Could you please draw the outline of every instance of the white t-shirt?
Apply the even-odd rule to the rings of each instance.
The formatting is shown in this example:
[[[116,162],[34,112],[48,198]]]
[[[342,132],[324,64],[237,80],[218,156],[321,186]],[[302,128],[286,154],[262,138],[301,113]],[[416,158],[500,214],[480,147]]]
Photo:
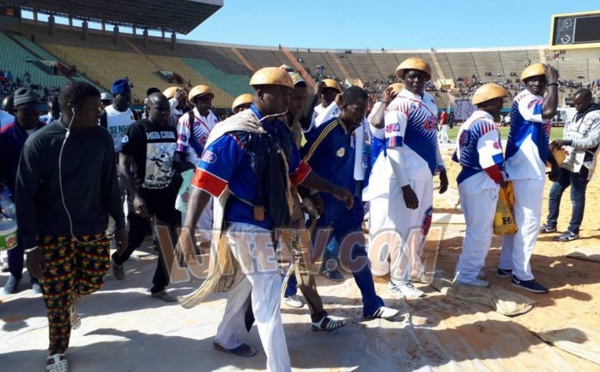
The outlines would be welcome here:
[[[132,112],[129,108],[124,112],[118,111],[111,105],[105,107],[105,111],[107,116],[107,129],[113,138],[115,152],[119,151],[121,146],[122,140],[126,130],[135,120],[134,116]]]

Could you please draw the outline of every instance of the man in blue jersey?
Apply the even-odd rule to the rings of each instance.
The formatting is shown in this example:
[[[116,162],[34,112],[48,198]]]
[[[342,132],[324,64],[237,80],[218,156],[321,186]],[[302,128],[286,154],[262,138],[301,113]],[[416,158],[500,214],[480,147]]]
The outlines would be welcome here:
[[[444,193],[448,186],[446,171],[440,152],[437,137],[437,109],[434,98],[425,91],[425,83],[431,79],[431,68],[425,60],[415,57],[403,61],[396,70],[396,75],[404,81],[405,87],[388,106],[385,113],[385,161],[379,174],[381,181],[370,184],[372,226],[376,226],[379,231],[370,231],[372,237],[378,242],[385,240],[386,244],[378,243],[371,246],[370,257],[384,265],[389,256],[391,263],[391,277],[389,288],[392,295],[399,297],[417,298],[423,296],[423,292],[412,284],[412,279],[420,279],[424,272],[421,256],[425,241],[431,224],[433,209],[433,175],[440,174],[440,193]],[[383,230],[395,232],[398,237],[388,233],[382,234]],[[385,245],[389,247],[389,253],[381,251]]]
[[[558,91],[557,87],[558,73],[556,69],[540,63],[529,65],[522,73],[521,80],[527,88],[515,97],[511,112],[511,123],[505,157],[505,168],[513,183],[515,198],[513,212],[518,231],[515,235],[508,235],[504,237],[499,267],[497,275],[501,277],[511,277],[511,285],[536,293],[546,293],[548,289],[535,281],[530,265],[530,259],[537,240],[541,219],[544,184],[545,180],[546,160],[552,163],[551,179],[555,179],[560,172],[558,165],[548,150],[552,118],[556,115],[558,100]]]
[[[307,133],[307,142],[301,150],[303,161],[307,162],[315,172],[335,184],[345,187],[354,193],[356,185],[354,178],[354,167],[356,146],[353,131],[359,127],[365,115],[368,99],[367,93],[361,88],[355,86],[346,90],[343,94],[340,107],[340,114]],[[378,318],[391,319],[397,315],[399,311],[384,306],[383,300],[376,295],[374,284],[365,247],[364,236],[362,232],[362,223],[364,215],[363,207],[360,199],[355,196],[353,208],[348,209],[345,204],[329,193],[321,193],[325,206],[325,211],[317,223],[317,230],[328,228],[333,228],[333,233],[328,240],[336,239],[341,248],[340,257],[343,264],[347,264],[355,279],[363,297],[363,315],[368,318]],[[324,256],[325,267],[329,270],[336,269],[328,265],[338,266],[335,257]],[[323,247],[316,247],[317,251]]]
[[[506,175],[503,171],[504,164],[500,134],[493,119],[499,115],[503,105],[503,100],[507,95],[507,91],[502,87],[493,83],[482,85],[473,95],[472,102],[478,108],[466,122],[461,125],[457,138],[456,160],[462,167],[457,179],[462,210],[466,221],[466,230],[461,254],[456,269],[455,282],[466,285],[482,287],[490,286],[488,282],[479,277],[492,241],[493,223],[500,184],[506,181]]]
[[[302,184],[308,187],[327,192],[342,200],[344,206],[353,207],[353,198],[351,192],[320,177],[301,159],[291,131],[278,117],[286,114],[290,100],[289,96],[294,86],[291,76],[281,68],[269,67],[256,71],[249,83],[256,91],[253,106],[227,119],[214,128],[209,137],[192,182],[193,190],[189,201],[186,219],[178,244],[188,260],[194,256],[194,230],[201,213],[211,198],[215,198],[215,225],[220,235],[215,239],[217,247],[211,253],[211,263],[208,276],[199,289],[183,301],[184,306],[193,306],[210,294],[221,291],[229,291],[226,309],[213,344],[214,349],[247,357],[255,355],[257,350],[239,340],[245,331],[245,316],[247,307],[251,303],[260,338],[266,354],[268,371],[291,371],[291,366],[280,313],[281,279],[276,260],[272,233],[275,228],[289,228],[293,204],[290,185]],[[330,322],[313,322],[313,326],[325,326]],[[232,267],[232,273],[223,269]]]

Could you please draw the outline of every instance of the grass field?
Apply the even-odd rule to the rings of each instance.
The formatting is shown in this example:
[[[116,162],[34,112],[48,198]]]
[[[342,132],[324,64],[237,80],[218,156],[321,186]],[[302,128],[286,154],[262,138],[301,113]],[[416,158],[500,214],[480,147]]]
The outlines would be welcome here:
[[[563,130],[564,127],[553,127],[551,131],[551,140],[555,139],[559,139],[562,138]],[[458,133],[460,126],[455,126],[455,127],[449,130],[449,134],[450,140],[454,142]],[[499,127],[501,134],[503,140],[507,140],[509,131],[509,127],[507,126],[505,127]]]

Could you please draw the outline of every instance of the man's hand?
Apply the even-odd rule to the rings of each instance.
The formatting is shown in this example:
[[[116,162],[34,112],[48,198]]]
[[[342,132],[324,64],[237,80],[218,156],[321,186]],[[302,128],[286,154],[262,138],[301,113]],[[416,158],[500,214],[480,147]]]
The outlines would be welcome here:
[[[388,104],[398,95],[394,92],[392,87],[389,87],[385,89],[382,95],[382,102]]]
[[[413,190],[412,189],[410,185],[402,186],[402,190],[405,203],[407,208],[412,209],[417,209],[419,206],[419,201],[417,196]]]
[[[564,146],[572,146],[573,144],[573,140],[571,139],[555,139],[557,140],[553,140],[550,144],[550,150],[553,151],[560,149]]]
[[[302,199],[302,208],[305,209],[308,214],[311,215],[315,212],[320,216],[323,215],[325,207],[324,201],[319,193],[312,196],[308,196]],[[311,213],[311,207],[315,209]],[[317,216],[312,216],[315,217]]]
[[[128,246],[128,232],[126,228],[122,229],[116,230],[114,238],[116,242],[117,249],[116,253],[118,254],[116,255],[121,255],[124,253]]]
[[[339,108],[340,107],[341,107],[343,95],[342,93],[338,93],[336,96],[335,101]]]
[[[318,97],[320,97],[324,88],[325,88],[325,83],[322,81],[321,81],[317,83],[314,88],[314,94]]]
[[[138,195],[136,195],[133,200],[134,213],[141,217],[145,218],[149,216],[149,210],[144,200]]]
[[[553,67],[547,64],[545,64],[545,72],[547,83],[548,84],[554,84],[558,82],[559,74],[557,70]]]
[[[177,261],[183,266],[187,266],[188,263],[197,262],[196,258],[194,237],[195,231],[191,230],[187,228],[182,228],[178,241],[176,245],[175,254]]]
[[[178,88],[176,92],[175,97],[179,102],[184,102],[187,98],[187,93],[186,89],[182,88]]]
[[[446,192],[448,188],[449,183],[448,180],[447,173],[445,169],[440,169],[440,176],[439,174],[440,180],[440,185],[439,194],[442,194]]]
[[[44,255],[41,250],[38,248],[28,253],[27,252],[26,266],[31,276],[39,279],[43,279],[45,278],[43,274],[43,268],[45,263],[45,259]]]
[[[338,187],[336,186],[334,190],[331,193],[334,197],[345,202],[346,204],[347,209],[352,209],[354,204],[354,195],[347,189],[342,187]]]

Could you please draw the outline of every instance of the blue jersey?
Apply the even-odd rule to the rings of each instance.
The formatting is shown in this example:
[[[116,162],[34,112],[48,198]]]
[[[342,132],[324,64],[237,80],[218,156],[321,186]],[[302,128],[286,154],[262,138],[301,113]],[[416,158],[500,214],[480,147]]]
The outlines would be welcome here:
[[[479,192],[484,189],[497,187],[495,181],[491,179],[484,170],[495,165],[502,171],[504,167],[504,162],[502,153],[501,136],[491,115],[483,111],[475,111],[467,121],[461,125],[457,138],[457,158],[462,168],[457,178],[459,186],[464,185],[469,181],[473,187],[473,191]]]
[[[511,124],[507,142],[506,155],[506,169],[509,174],[511,179],[534,179],[543,180],[545,176],[546,161],[547,157],[551,126],[551,122],[542,118],[543,97],[534,95],[526,89],[515,97],[511,111]]]
[[[386,148],[399,147],[403,156],[408,178],[414,180],[424,180],[431,179],[438,166],[444,166],[439,150],[437,138],[437,109],[433,97],[426,93],[421,97],[403,89],[385,110],[385,134]]]
[[[267,229],[273,229],[273,222],[267,213],[263,221],[255,221],[254,216],[254,207],[251,202],[258,196],[258,184],[251,165],[252,160],[244,145],[246,138],[242,137],[252,135],[248,132],[240,131],[224,134],[207,146],[200,160],[192,182],[192,186],[203,190],[218,198],[228,186],[232,194],[226,205],[224,219],[229,223],[234,222],[247,223]],[[295,184],[303,182],[311,168],[301,161],[297,148],[293,146],[289,166],[290,180]],[[264,123],[263,128],[272,134],[276,131],[285,135],[293,136],[293,134],[283,122],[277,119],[271,123]],[[260,119],[262,115],[252,106],[253,113]]]
[[[338,118],[334,118],[305,134],[307,141],[300,151],[304,161],[320,176],[338,186],[344,187],[355,193],[354,169],[355,155],[355,139],[353,133],[347,130]]]

